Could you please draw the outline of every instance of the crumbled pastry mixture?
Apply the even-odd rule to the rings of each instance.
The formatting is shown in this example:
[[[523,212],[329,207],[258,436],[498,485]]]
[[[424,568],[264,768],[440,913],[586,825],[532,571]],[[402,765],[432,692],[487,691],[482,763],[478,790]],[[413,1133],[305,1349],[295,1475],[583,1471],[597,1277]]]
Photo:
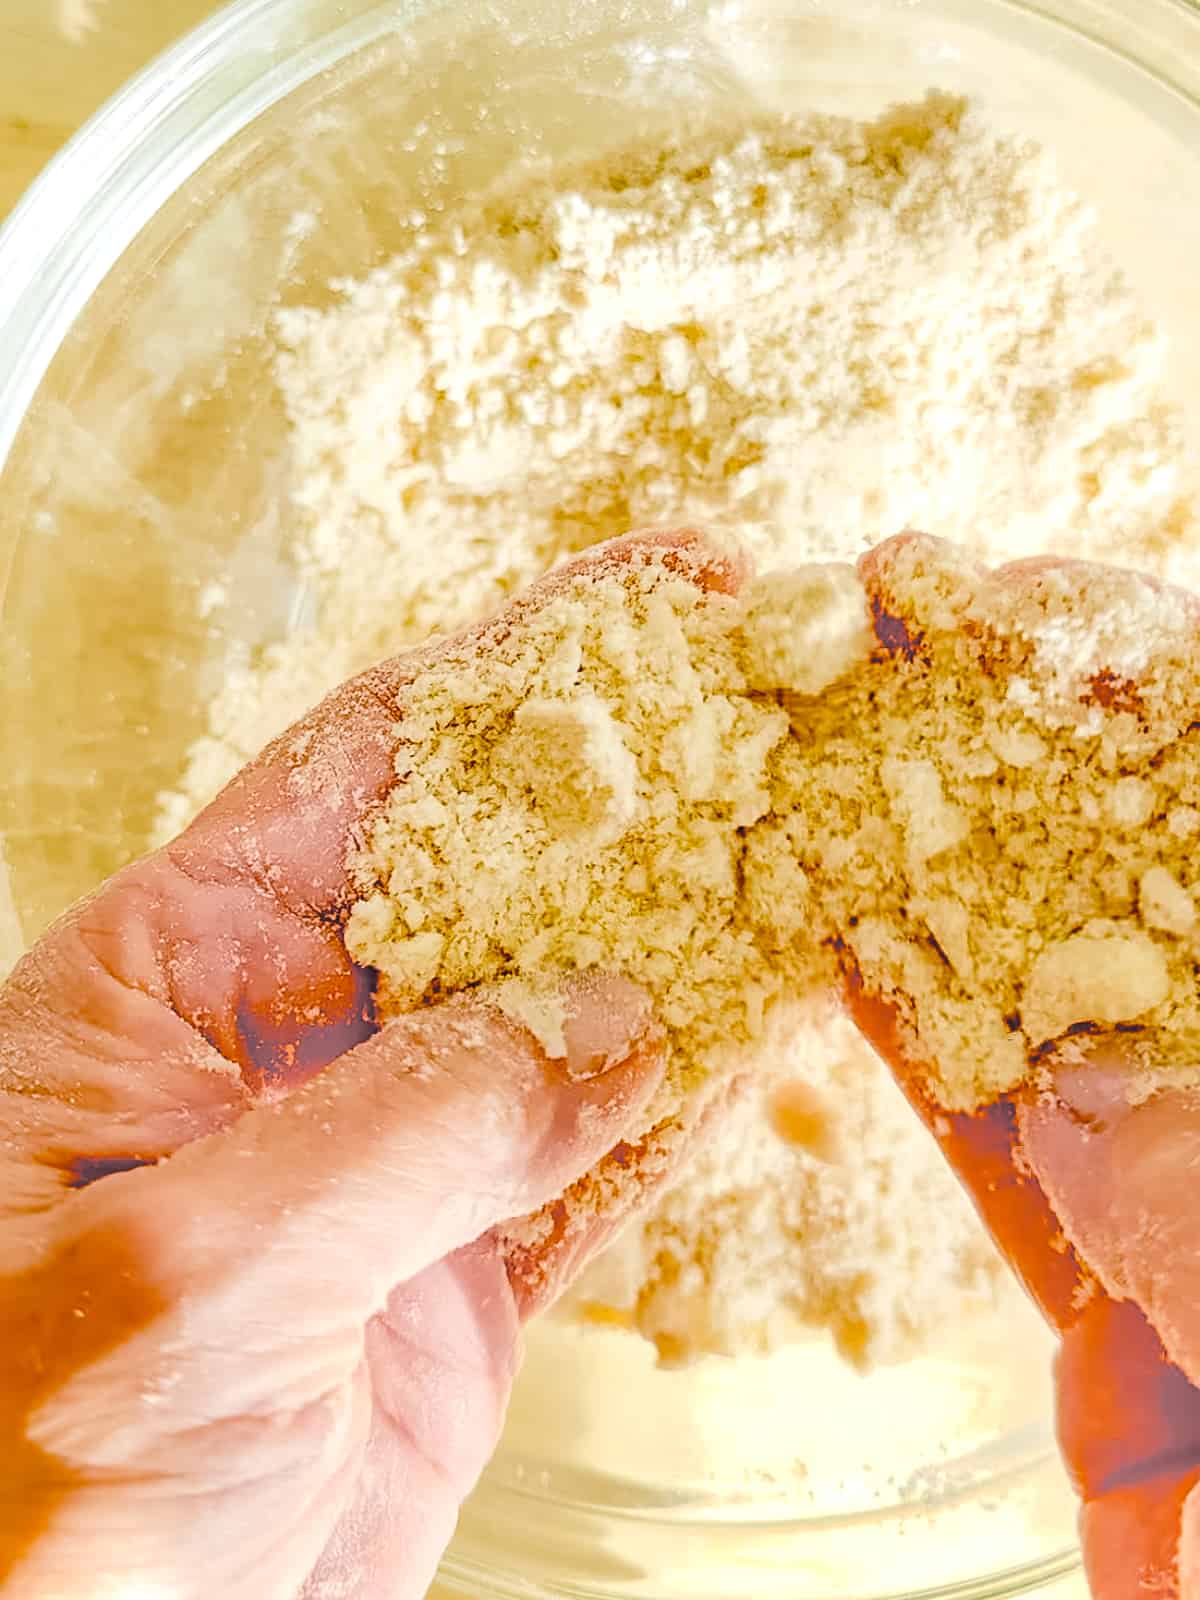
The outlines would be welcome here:
[[[729,1066],[763,1038],[766,1015],[782,997],[800,998],[812,987],[813,953],[798,945],[778,953],[755,920],[761,910],[743,889],[750,840],[774,814],[775,769],[790,729],[779,695],[798,671],[814,695],[869,655],[871,634],[864,594],[851,568],[834,566],[752,584],[746,599],[704,592],[667,555],[637,554],[604,577],[578,576],[534,607],[516,628],[505,621],[446,654],[404,691],[396,784],[355,871],[362,893],[345,934],[351,955],[379,971],[382,1011],[403,1011],[438,994],[507,979],[546,989],[563,970],[618,971],[646,985],[671,1038],[670,1073],[657,1116],[674,1114],[687,1090]],[[778,850],[792,852],[785,832],[772,830]]]
[[[1148,1086],[1193,1069],[1200,1052],[1200,992],[1197,985],[1196,836],[1200,829],[1200,609],[1192,597],[1125,571],[1080,565],[995,575],[938,541],[911,536],[887,544],[862,564],[879,642],[870,664],[821,697],[792,704],[794,737],[779,749],[773,796],[777,817],[752,835],[744,874],[748,899],[776,910],[781,952],[821,931],[867,988],[900,1006],[906,1054],[924,1071],[936,1100],[949,1109],[972,1109],[1030,1080],[1049,1050],[1083,1053],[1090,1035],[1120,1028],[1143,1065]]]
[[[535,167],[484,195],[414,209],[408,249],[364,281],[339,285],[332,302],[279,314],[277,377],[291,432],[283,476],[307,612],[286,639],[258,652],[235,649],[178,791],[164,797],[160,838],[170,837],[260,748],[342,679],[395,650],[478,618],[570,552],[633,527],[698,523],[743,529],[761,570],[855,557],[880,538],[914,525],[954,538],[992,562],[1042,551],[1125,560],[1187,580],[1200,574],[1196,526],[1182,498],[1179,420],[1163,393],[1163,345],[1098,247],[1094,223],[1034,145],[998,136],[963,101],[938,94],[865,123],[805,113],[685,130],[586,162]],[[757,1063],[755,1095],[717,1123],[667,1196],[628,1229],[616,1256],[586,1274],[578,1295],[607,1305],[677,1354],[772,1345],[798,1320],[816,1322],[870,1361],[905,1357],[997,1277],[998,1261],[965,1199],[868,1046],[824,1012],[796,1014]],[[832,1136],[826,1152],[780,1138],[767,1103],[797,1084],[826,1092]],[[610,748],[606,816],[628,804],[629,763]],[[570,733],[584,766],[608,736],[580,710]],[[1186,917],[1169,887],[1153,878],[1143,893]]]
[[[516,628],[506,621],[448,653],[405,692],[396,785],[355,869],[362,893],[346,928],[350,953],[380,972],[385,1013],[483,982],[549,987],[563,970],[620,970],[646,985],[670,1034],[669,1078],[654,1121],[675,1115],[689,1089],[744,1066],[764,1049],[773,1011],[847,977],[900,1008],[907,1051],[944,1108],[969,1110],[1023,1084],[1050,1046],[1119,1026],[1156,1076],[1194,1064],[1200,1039],[1193,848],[1200,777],[1197,603],[1125,570],[1080,566],[994,575],[941,541],[907,534],[865,557],[860,570],[825,565],[756,581],[742,598],[704,593],[662,553],[647,549],[603,576],[554,585]],[[830,1160],[838,1139],[817,1092],[777,1091],[769,1112],[780,1135]]]
[[[590,1321],[636,1327],[655,1342],[661,1362],[681,1365],[704,1351],[757,1356],[823,1328],[847,1361],[864,1368],[922,1353],[938,1330],[935,1309],[955,1327],[975,1312],[996,1311],[997,1258],[981,1227],[971,1227],[943,1166],[930,1159],[931,1138],[885,1070],[863,1070],[864,1045],[848,1016],[824,1005],[798,1030],[792,1017],[775,1019],[750,1082],[688,1152],[685,1179],[674,1184],[644,1219],[633,1220],[572,1289],[565,1309]]]
[[[163,833],[169,835],[266,743],[344,677],[399,648],[472,621],[570,552],[641,526],[724,523],[748,535],[761,567],[853,558],[883,537],[914,526],[960,541],[993,562],[1046,551],[1194,570],[1199,536],[1180,493],[1180,421],[1162,393],[1162,343],[1100,251],[1091,213],[1062,189],[1036,146],[996,136],[964,102],[938,94],[867,123],[823,116],[771,117],[619,150],[591,164],[534,170],[480,199],[413,215],[410,250],[361,282],[341,285],[334,305],[279,312],[277,377],[291,426],[286,485],[294,516],[293,556],[306,578],[315,622],[246,663],[235,660],[177,795],[164,797]]]

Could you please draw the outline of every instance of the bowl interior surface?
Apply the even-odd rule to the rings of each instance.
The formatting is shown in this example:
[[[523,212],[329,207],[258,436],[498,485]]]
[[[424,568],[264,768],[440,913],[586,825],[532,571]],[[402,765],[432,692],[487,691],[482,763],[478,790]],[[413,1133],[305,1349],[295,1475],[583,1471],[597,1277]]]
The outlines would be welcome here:
[[[292,510],[285,495],[288,431],[271,370],[268,319],[276,305],[324,303],[332,281],[378,266],[403,244],[407,201],[444,209],[520,162],[598,151],[697,113],[766,107],[868,113],[936,86],[976,96],[996,124],[1051,146],[1070,182],[1099,207],[1108,244],[1170,340],[1172,382],[1196,429],[1200,374],[1200,14],[1177,0],[1143,4],[1135,21],[1104,0],[1018,5],[1002,0],[756,0],[714,7],[670,0],[557,7],[514,0],[448,5],[247,5],[221,22],[188,91],[210,99],[184,144],[154,155],[154,117],[140,135],[141,176],[95,287],[36,326],[12,312],[0,341],[36,343],[41,377],[2,469],[0,536],[6,575],[0,643],[7,694],[0,779],[5,947],[13,955],[71,901],[148,845],[157,814],[232,667],[310,624],[314,600],[290,558]],[[1048,1338],[1016,1301],[912,1363],[860,1378],[819,1338],[767,1358],[659,1371],[648,1348],[620,1332],[546,1321],[535,1329],[502,1449],[465,1513],[444,1577],[461,1594],[820,1600],[1025,1594],[1074,1566],[1073,1500],[1051,1450]],[[122,178],[122,131],[98,123],[78,147],[107,178],[79,198],[79,231]]]

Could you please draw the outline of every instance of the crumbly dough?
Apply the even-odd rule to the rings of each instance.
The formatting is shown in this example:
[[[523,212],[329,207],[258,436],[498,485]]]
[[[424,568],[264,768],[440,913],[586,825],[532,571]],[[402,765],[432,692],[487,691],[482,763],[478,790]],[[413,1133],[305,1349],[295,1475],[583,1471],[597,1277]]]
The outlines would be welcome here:
[[[276,375],[290,435],[279,472],[286,532],[306,600],[281,643],[232,651],[177,792],[164,797],[159,839],[170,837],[260,748],[344,678],[403,647],[474,621],[571,552],[632,527],[699,523],[743,529],[763,570],[856,556],[876,539],[914,525],[957,538],[992,562],[1039,551],[1128,560],[1191,582],[1200,576],[1200,538],[1183,496],[1181,423],[1164,390],[1164,344],[1099,245],[1095,222],[1033,143],[1001,136],[960,99],[940,94],[865,122],[828,115],[760,115],[653,137],[585,162],[535,166],[480,194],[418,197],[403,251],[367,277],[278,316]],[[681,1353],[754,1349],[812,1321],[871,1362],[910,1356],[1001,1268],[968,1202],[867,1044],[822,1012],[796,1014],[756,1066],[755,1083],[826,1087],[844,1156],[825,1161],[777,1136],[764,1089],[722,1117],[670,1192],[630,1227],[617,1262],[598,1263],[579,1288]],[[1147,803],[1135,780],[1108,798],[1122,817]],[[436,952],[430,938],[407,951],[413,981]],[[621,806],[621,772],[610,768],[607,806]],[[1176,895],[1159,915],[1187,917]],[[1146,904],[1168,903],[1151,879]]]
[[[929,538],[909,536],[888,543],[862,563],[880,645],[870,661],[828,694],[793,707],[794,737],[778,751],[773,800],[778,817],[751,836],[745,894],[761,907],[784,906],[780,948],[818,936],[838,949],[847,972],[898,1007],[906,1049],[938,1101],[948,1109],[972,1109],[1035,1078],[1048,1049],[1079,1052],[1087,1036],[1118,1028],[1144,1067],[1143,1085],[1193,1071],[1200,1054],[1200,999],[1196,978],[1194,801],[1200,792],[1200,610],[1192,597],[1130,572],[1074,564],[1025,573],[989,572],[959,551]]]
[[[551,588],[514,629],[506,623],[452,649],[404,692],[396,786],[354,870],[362,894],[349,919],[345,937],[352,956],[380,972],[380,1005],[401,1012],[437,994],[514,978],[537,988],[562,970],[610,969],[646,984],[672,1040],[670,1076],[657,1113],[675,1114],[688,1090],[728,1068],[763,1036],[766,1017],[782,996],[797,998],[810,987],[812,958],[805,948],[782,960],[763,942],[741,884],[748,839],[771,815],[775,765],[790,728],[780,696],[790,653],[779,645],[790,627],[809,644],[801,668],[813,694],[868,657],[872,633],[863,590],[850,569],[816,569],[797,582],[758,581],[743,599],[704,592],[674,558],[640,550],[603,577],[576,576]]]
[[[577,574],[547,586],[514,627],[505,621],[450,649],[405,691],[395,786],[353,867],[360,892],[345,933],[351,954],[379,971],[384,1014],[471,986],[500,983],[543,993],[563,970],[620,970],[646,985],[669,1035],[668,1078],[650,1117],[657,1171],[676,1157],[694,1122],[688,1101],[769,1053],[770,1031],[786,1008],[857,984],[895,1006],[908,1055],[943,1108],[970,1110],[1034,1079],[1049,1047],[1078,1052],[1079,1037],[1118,1027],[1144,1066],[1147,1085],[1195,1069],[1200,1037],[1189,867],[1193,837],[1178,816],[1200,781],[1195,602],[1129,572],[1079,566],[991,573],[942,542],[911,534],[885,544],[853,569],[822,569],[754,582],[740,598],[705,592],[662,551],[642,549],[598,578]],[[749,1214],[727,1211],[644,1274],[639,1299],[669,1360],[717,1339],[702,1263],[765,1211],[753,1188]],[[832,1100],[794,1086],[765,1107],[779,1135],[827,1161],[838,1152]],[[566,1198],[567,1225],[582,1229],[597,1209],[625,1205],[647,1179],[636,1159],[596,1175]],[[567,730],[528,762],[513,753],[532,705],[534,727]],[[846,1354],[858,1358],[852,1316],[824,1307]],[[1132,781],[1144,797],[1123,829],[1111,821]],[[563,1208],[536,1223],[526,1245],[563,1224]],[[678,1342],[651,1302],[667,1296]],[[790,630],[810,646],[796,656],[783,644]],[[780,680],[798,663],[804,691]]]

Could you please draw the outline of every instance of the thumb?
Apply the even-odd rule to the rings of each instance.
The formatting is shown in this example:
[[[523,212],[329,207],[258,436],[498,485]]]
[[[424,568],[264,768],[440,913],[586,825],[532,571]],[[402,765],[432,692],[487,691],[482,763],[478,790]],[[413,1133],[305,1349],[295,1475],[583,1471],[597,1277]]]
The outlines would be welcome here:
[[[199,1340],[198,1318],[231,1328],[275,1325],[292,1308],[327,1306],[340,1327],[363,1322],[383,1306],[392,1288],[508,1218],[534,1210],[558,1195],[625,1135],[643,1125],[662,1074],[661,1036],[644,993],[622,979],[576,977],[562,990],[563,1056],[552,1060],[530,1034],[488,1003],[466,996],[397,1020],[286,1098],[250,1110],[228,1129],[195,1141],[154,1166],[114,1175],[72,1195],[57,1212],[74,1259],[87,1258],[89,1240],[111,1255],[114,1237],[148,1295],[163,1308],[186,1301],[190,1338]]]
[[[58,1592],[59,1564],[90,1570],[97,1525],[122,1572],[221,1573],[218,1592],[251,1593],[246,1575],[270,1571],[275,1595],[316,1561],[368,1448],[372,1383],[382,1385],[371,1344],[392,1290],[405,1286],[392,1308],[414,1315],[416,1278],[433,1264],[448,1333],[440,1347],[449,1365],[466,1363],[459,1388],[438,1379],[426,1398],[452,1411],[470,1393],[478,1415],[454,1423],[476,1450],[491,1437],[486,1407],[505,1391],[509,1345],[486,1331],[512,1329],[516,1317],[501,1264],[474,1275],[459,1246],[556,1196],[625,1134],[644,1125],[663,1069],[659,1034],[642,991],[617,979],[582,978],[562,991],[562,1054],[552,1060],[530,1034],[478,998],[455,1000],[394,1022],[282,1101],[258,1105],[227,1129],[197,1140],[156,1164],[106,1177],[72,1194],[50,1215],[42,1260],[0,1299],[0,1338],[10,1360],[0,1408],[0,1434],[23,1440],[25,1485],[12,1547],[23,1550],[29,1530],[53,1526],[55,1537],[38,1545],[23,1594]],[[458,1453],[453,1491],[469,1476]]]
[[[1195,1170],[1200,1162],[1200,1093],[1174,1087],[1143,1098],[1127,1046],[1103,1039],[1073,1063],[1053,1066],[1053,1087],[1019,1109],[1022,1150],[1074,1246],[1106,1291],[1081,1307],[1077,1322],[1065,1334],[1058,1366],[1060,1439],[1086,1503],[1080,1526],[1087,1570],[1097,1600],[1122,1600],[1133,1592],[1200,1595],[1200,1395],[1193,1386],[1200,1376],[1200,1227],[1193,1204]]]
[[[1135,1068],[1119,1045],[1104,1041],[1079,1063],[1057,1066],[1054,1091],[1024,1106],[1020,1113],[1021,1141],[1026,1157],[1072,1244],[1113,1299],[1134,1301],[1155,1330],[1170,1358],[1195,1382],[1200,1381],[1200,1212],[1195,1205],[1196,1172],[1200,1169],[1200,1091],[1172,1087],[1145,1098],[1138,1094]]]

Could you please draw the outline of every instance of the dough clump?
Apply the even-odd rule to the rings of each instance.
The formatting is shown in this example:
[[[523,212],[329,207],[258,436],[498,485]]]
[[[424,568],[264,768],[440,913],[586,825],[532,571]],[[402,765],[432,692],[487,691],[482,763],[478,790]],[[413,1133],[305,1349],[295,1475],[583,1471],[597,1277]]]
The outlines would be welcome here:
[[[1080,563],[991,571],[941,541],[908,534],[883,545],[861,563],[878,643],[869,662],[824,695],[793,707],[793,733],[775,763],[774,818],[751,840],[745,892],[765,910],[769,898],[788,907],[792,927],[781,927],[781,950],[807,927],[837,946],[848,978],[896,1007],[903,1047],[941,1105],[970,1111],[1034,1079],[1049,1050],[1082,1054],[1089,1035],[1116,1029],[1127,1035],[1147,1087],[1189,1071],[1200,1056],[1200,1002],[1196,979],[1196,798],[1200,791],[1200,667],[1195,600],[1131,572]]]
[[[754,580],[737,596],[700,587],[687,549],[629,545],[598,575],[566,572],[533,594],[517,627],[504,620],[451,647],[404,692],[396,785],[355,867],[362,895],[348,921],[350,954],[380,971],[380,1007],[396,1012],[468,986],[518,983],[526,995],[566,971],[598,969],[624,974],[647,987],[671,1041],[670,1071],[657,1114],[676,1114],[689,1090],[747,1060],[776,1004],[809,991],[814,971],[813,949],[800,943],[781,953],[759,902],[743,890],[750,842],[764,826],[788,820],[780,757],[791,738],[786,682],[798,673],[815,694],[868,658],[871,620],[862,586],[850,566],[813,567],[786,580]],[[787,832],[771,827],[772,848],[792,858]]]
[[[599,575],[569,568],[530,594],[517,627],[504,618],[450,648],[404,692],[396,784],[354,867],[361,896],[346,927],[350,953],[380,971],[382,1011],[400,1011],[464,987],[504,984],[527,998],[570,969],[620,971],[647,987],[670,1039],[670,1068],[655,1120],[683,1125],[689,1095],[751,1066],[776,1012],[849,984],[885,999],[896,1011],[903,1047],[946,1109],[971,1110],[1033,1079],[1046,1053],[1113,1027],[1127,1033],[1152,1082],[1182,1072],[1199,1056],[1194,854],[1200,757],[1194,601],[1129,572],[1079,564],[993,573],[944,542],[908,534],[877,548],[858,567],[816,566],[751,582],[737,596],[702,588],[689,549],[635,544],[615,549]]]

